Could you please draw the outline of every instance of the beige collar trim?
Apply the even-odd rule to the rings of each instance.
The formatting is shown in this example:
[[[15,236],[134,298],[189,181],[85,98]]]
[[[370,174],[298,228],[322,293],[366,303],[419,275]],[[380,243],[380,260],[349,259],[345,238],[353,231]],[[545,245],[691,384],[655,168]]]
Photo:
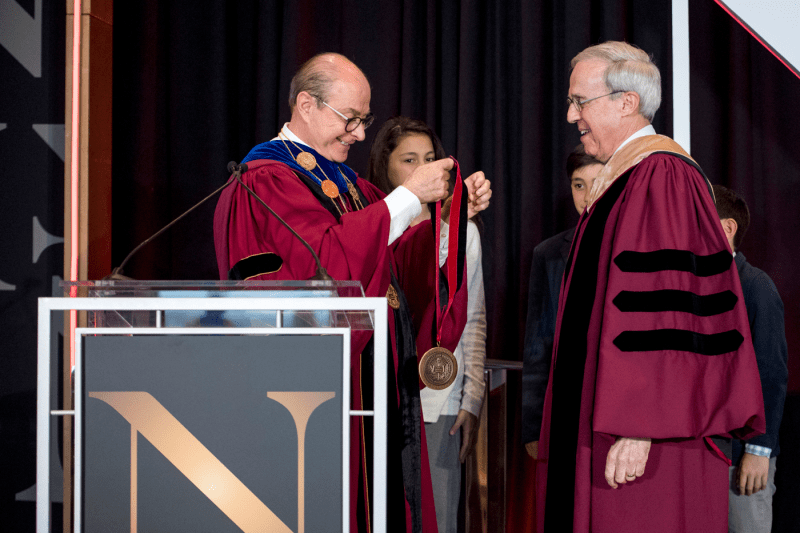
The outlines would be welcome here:
[[[588,198],[587,210],[591,208],[596,200],[601,197],[614,181],[631,168],[655,152],[671,152],[685,157],[694,161],[691,157],[680,145],[670,138],[662,135],[649,135],[631,140],[609,159],[595,179]]]

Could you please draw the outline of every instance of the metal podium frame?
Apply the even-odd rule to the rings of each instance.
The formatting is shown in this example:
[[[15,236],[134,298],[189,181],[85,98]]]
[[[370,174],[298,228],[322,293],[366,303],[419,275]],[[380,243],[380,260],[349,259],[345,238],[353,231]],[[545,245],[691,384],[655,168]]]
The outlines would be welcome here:
[[[40,298],[38,311],[37,440],[36,532],[48,533],[50,525],[50,476],[51,416],[75,415],[75,410],[64,411],[53,405],[51,394],[51,324],[53,312],[68,311],[148,311],[155,312],[174,311],[279,311],[311,311],[368,312],[374,329],[374,406],[386,406],[388,401],[386,383],[388,372],[387,337],[387,304],[385,298],[326,297],[310,298],[263,298],[241,297],[211,298],[183,297],[85,297],[81,298]],[[385,408],[372,411],[355,411],[344,405],[350,416],[374,416],[373,451],[373,500],[372,517],[374,532],[386,532],[386,478],[387,414]],[[166,333],[180,329],[183,334],[241,334],[290,333],[302,329],[306,333],[312,333],[319,328],[281,328],[281,321],[277,319],[275,328],[220,327],[151,328],[79,328],[75,330],[76,343],[80,341],[80,336],[96,332],[103,334],[130,334],[139,329],[142,334]],[[343,433],[348,439],[343,441],[343,461],[348,453],[349,417],[343,420]],[[349,508],[343,508],[343,531],[349,528]],[[344,494],[343,505],[347,504],[348,494]],[[333,324],[331,333],[341,329]],[[73,524],[79,527],[80,519]],[[344,376],[349,381],[349,371]],[[350,474],[343,470],[343,477]]]

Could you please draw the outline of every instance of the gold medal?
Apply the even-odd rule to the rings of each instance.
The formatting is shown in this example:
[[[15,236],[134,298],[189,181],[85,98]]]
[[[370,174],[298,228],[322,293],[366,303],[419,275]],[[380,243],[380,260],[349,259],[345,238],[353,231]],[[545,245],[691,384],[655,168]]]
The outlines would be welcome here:
[[[443,390],[452,384],[455,379],[458,369],[457,361],[452,352],[444,348],[436,346],[427,351],[422,357],[419,363],[419,373],[421,381],[429,388],[433,390]]]
[[[335,183],[334,183],[329,179],[325,179],[327,180],[322,181],[320,185],[325,195],[332,199],[339,197],[339,192],[338,188]]]
[[[295,158],[296,162],[307,171],[311,171],[315,169],[317,165],[315,157],[311,153],[302,151]]]
[[[396,291],[392,285],[389,285],[386,296],[389,306],[396,310],[399,309],[400,305],[398,295]]]

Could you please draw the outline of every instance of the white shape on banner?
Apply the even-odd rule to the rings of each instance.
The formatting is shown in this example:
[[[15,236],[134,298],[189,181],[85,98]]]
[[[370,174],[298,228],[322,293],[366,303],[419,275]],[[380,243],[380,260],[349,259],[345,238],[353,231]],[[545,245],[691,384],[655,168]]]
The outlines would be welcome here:
[[[7,124],[5,123],[0,123],[0,130],[2,130],[6,128],[7,126]]]
[[[16,287],[1,280],[0,281],[0,291],[14,291]]]
[[[673,47],[672,51],[673,85],[672,107],[673,111],[673,139],[690,154],[691,152],[690,74],[689,19],[689,0],[672,0],[672,39]]]
[[[787,67],[800,77],[800,47],[797,36],[797,29],[800,25],[800,2],[779,0],[763,0],[756,2],[749,0],[716,0],[722,7],[752,31],[763,44],[774,53],[781,56]]]
[[[58,156],[63,162],[65,159],[65,124],[33,124],[32,128]]]
[[[36,263],[44,250],[48,247],[52,245],[64,242],[64,238],[51,234],[45,230],[39,221],[37,216],[34,216],[32,221],[33,223],[33,229],[32,233],[33,237],[33,253],[32,262]]]
[[[15,0],[0,0],[0,44],[35,78],[41,78],[42,34],[42,0],[34,0],[34,15],[32,18]]]

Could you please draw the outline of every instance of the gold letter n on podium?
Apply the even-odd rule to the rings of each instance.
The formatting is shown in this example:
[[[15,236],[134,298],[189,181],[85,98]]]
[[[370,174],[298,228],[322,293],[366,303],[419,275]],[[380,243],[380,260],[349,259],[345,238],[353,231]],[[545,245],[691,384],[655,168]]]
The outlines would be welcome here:
[[[137,531],[136,436],[139,432],[245,533],[254,533],[264,531],[292,533],[288,527],[164,407],[148,392],[90,392],[89,396],[105,402],[122,415],[131,425],[131,532]],[[317,407],[334,396],[334,392],[271,392],[266,395],[285,406],[293,416],[298,436],[298,533],[304,533],[304,446],[306,426],[311,415]]]

